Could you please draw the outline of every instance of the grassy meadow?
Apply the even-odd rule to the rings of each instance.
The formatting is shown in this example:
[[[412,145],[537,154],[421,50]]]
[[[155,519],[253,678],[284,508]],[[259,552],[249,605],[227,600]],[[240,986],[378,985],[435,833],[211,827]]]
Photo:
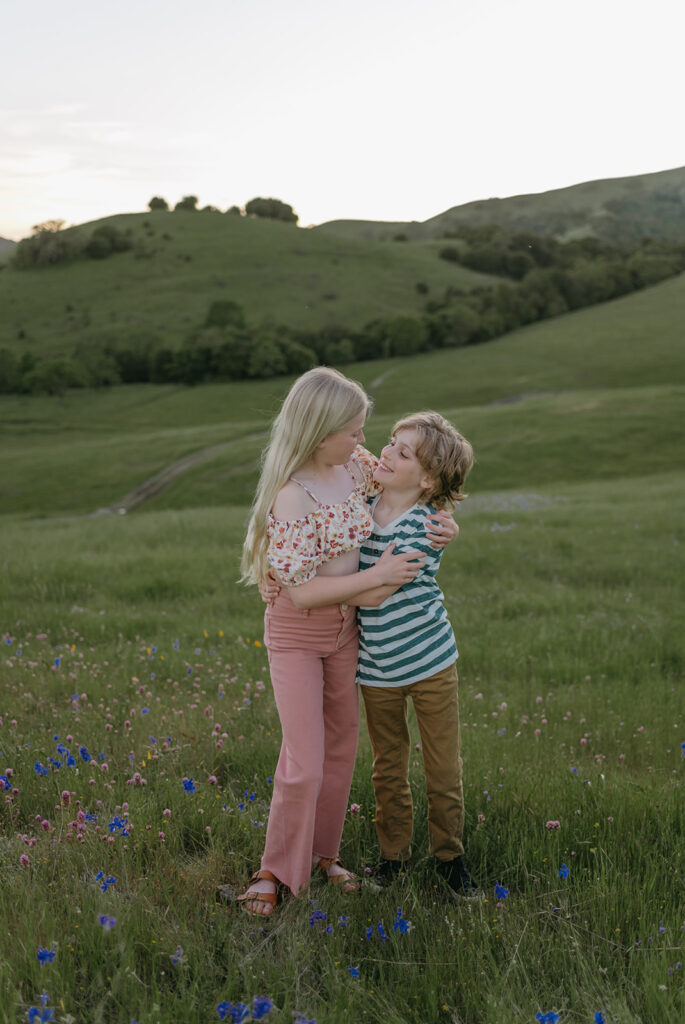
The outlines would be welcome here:
[[[192,389],[133,387],[52,399],[13,395],[0,401],[0,618],[4,652],[0,672],[0,788],[4,787],[0,833],[0,1024],[39,1020],[152,1024],[204,1024],[222,1019],[331,1024],[504,1024],[541,1021],[648,1024],[683,1020],[685,705],[683,699],[683,375],[682,278],[606,305],[540,324],[480,347],[348,368],[373,393],[377,408],[366,433],[377,449],[397,415],[431,405],[450,416],[474,444],[477,460],[459,516],[461,535],[444,556],[440,577],[458,642],[468,865],[484,890],[482,901],[452,898],[430,869],[420,749],[411,764],[416,814],[413,870],[393,889],[347,897],[313,880],[309,901],[287,902],[269,923],[250,918],[215,898],[218,884],[244,886],[261,853],[280,735],[270,688],[259,598],[236,583],[241,542],[267,424],[289,383],[283,380]],[[362,874],[377,861],[369,745],[363,727],[341,856]],[[93,517],[170,462],[222,446],[131,514]]]

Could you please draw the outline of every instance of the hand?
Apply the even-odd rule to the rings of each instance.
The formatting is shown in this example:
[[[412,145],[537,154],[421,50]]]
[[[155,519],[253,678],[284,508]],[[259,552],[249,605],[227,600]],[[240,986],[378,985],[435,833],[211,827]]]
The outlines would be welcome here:
[[[265,578],[258,583],[258,588],[263,601],[268,604],[272,604],[275,600],[280,592],[281,588],[275,575],[270,569]]]
[[[398,587],[413,580],[425,563],[425,559],[421,552],[410,552],[394,555],[395,542],[393,542],[386,548],[373,569],[378,578],[377,586],[389,585]]]
[[[432,542],[431,546],[436,549],[440,549],[446,547],[449,543],[457,538],[459,534],[459,526],[451,515],[445,510],[441,510],[435,513],[426,515],[426,537]]]

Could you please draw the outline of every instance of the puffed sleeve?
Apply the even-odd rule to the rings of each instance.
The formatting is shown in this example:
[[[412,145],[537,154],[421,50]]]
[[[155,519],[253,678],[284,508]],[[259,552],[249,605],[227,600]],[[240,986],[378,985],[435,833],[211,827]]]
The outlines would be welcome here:
[[[382,485],[378,483],[373,479],[373,475],[378,465],[378,458],[361,445],[358,445],[353,454],[352,459],[362,472],[365,488],[365,493],[366,497],[371,497],[379,494],[382,490]]]
[[[268,564],[273,568],[285,586],[295,586],[305,583],[314,578],[318,565],[322,563],[321,543],[313,516],[308,516],[302,519],[287,521],[270,518],[269,529],[269,545],[267,555]]]

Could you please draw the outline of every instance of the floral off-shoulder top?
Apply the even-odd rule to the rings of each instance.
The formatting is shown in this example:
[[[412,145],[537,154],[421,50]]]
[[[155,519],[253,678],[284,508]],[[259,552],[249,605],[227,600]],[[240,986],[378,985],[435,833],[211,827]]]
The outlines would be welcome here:
[[[380,492],[383,488],[372,479],[379,460],[362,446],[358,445],[350,460],[361,470],[362,479],[353,489],[344,501],[334,504],[321,503],[305,517],[294,520],[278,520],[270,512],[267,529],[269,544],[267,556],[268,562],[285,586],[296,586],[308,582],[315,576],[318,566],[360,546],[372,533],[372,519],[366,499]]]

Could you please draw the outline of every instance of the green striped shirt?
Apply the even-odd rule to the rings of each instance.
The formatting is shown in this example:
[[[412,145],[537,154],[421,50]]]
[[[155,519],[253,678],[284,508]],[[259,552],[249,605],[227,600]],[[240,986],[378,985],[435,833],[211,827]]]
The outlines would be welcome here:
[[[366,569],[375,564],[389,543],[395,542],[395,552],[420,551],[425,557],[425,565],[413,580],[399,589],[378,608],[358,608],[360,635],[358,681],[363,685],[389,687],[407,685],[429,677],[454,663],[458,656],[454,635],[443,604],[444,598],[435,578],[443,552],[432,548],[426,536],[426,513],[435,511],[432,506],[416,504],[384,528],[374,522],[372,535],[361,544],[360,569]]]

